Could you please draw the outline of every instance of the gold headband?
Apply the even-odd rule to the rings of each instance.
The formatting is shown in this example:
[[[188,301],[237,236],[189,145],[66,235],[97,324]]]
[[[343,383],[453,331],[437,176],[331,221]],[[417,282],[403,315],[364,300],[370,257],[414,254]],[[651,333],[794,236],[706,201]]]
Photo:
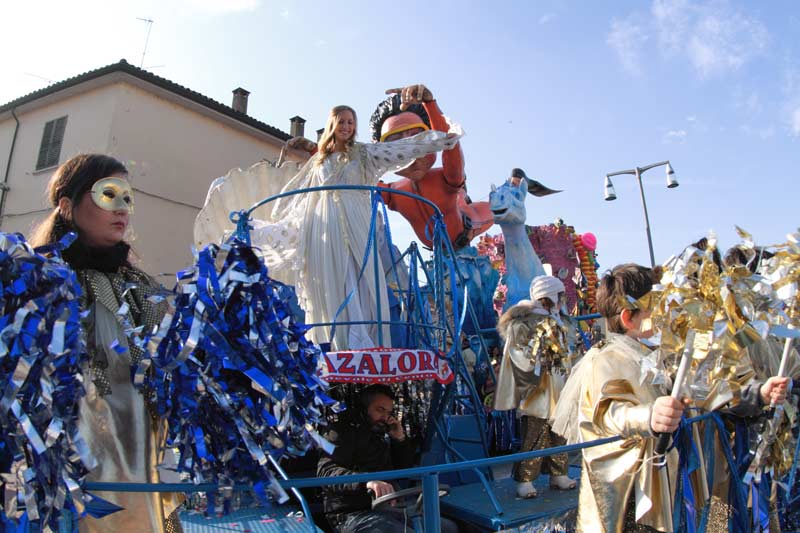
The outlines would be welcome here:
[[[389,131],[381,135],[380,142],[385,142],[385,139],[389,136],[416,128],[421,128],[426,131],[430,129],[428,126],[421,122],[420,123],[416,123],[404,125]]]
[[[656,292],[650,291],[638,299],[635,299],[628,295],[620,296],[620,302],[623,308],[633,311],[634,310],[645,311],[652,310],[656,302]]]

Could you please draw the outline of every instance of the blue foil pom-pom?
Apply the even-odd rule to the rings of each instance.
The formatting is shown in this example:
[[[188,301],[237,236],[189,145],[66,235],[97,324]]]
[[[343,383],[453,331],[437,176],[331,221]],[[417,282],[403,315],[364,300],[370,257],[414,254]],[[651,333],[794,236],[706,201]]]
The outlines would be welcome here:
[[[276,460],[284,455],[302,455],[313,446],[326,444],[316,432],[317,424],[324,424],[324,407],[339,408],[326,393],[327,384],[316,375],[321,350],[303,336],[307,329],[298,313],[293,289],[269,278],[266,267],[248,245],[235,240],[223,246],[210,245],[199,252],[196,265],[178,275],[173,314],[166,315],[158,331],[138,342],[147,347],[148,355],[142,362],[135,382],[153,394],[158,415],[168,421],[167,445],[177,450],[177,470],[188,475],[194,483],[211,482],[223,484],[271,480],[280,500],[285,498],[268,469],[269,456]]]
[[[2,512],[6,524],[31,530],[56,530],[65,510],[83,517],[89,497],[79,487],[95,461],[78,431],[78,407],[80,398],[84,395],[82,368],[88,360],[80,329],[80,287],[75,274],[59,257],[58,252],[75,239],[71,233],[59,243],[34,251],[19,234],[0,233],[0,381],[2,388],[0,408],[0,480],[3,489]]]

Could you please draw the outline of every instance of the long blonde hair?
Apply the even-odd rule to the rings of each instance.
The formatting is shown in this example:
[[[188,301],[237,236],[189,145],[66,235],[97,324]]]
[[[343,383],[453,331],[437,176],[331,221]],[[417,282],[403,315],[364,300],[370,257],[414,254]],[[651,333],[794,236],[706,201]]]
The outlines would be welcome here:
[[[334,131],[339,122],[341,114],[345,111],[350,111],[353,115],[355,122],[353,134],[347,142],[347,148],[353,146],[356,137],[358,120],[355,110],[349,106],[345,105],[338,105],[331,109],[324,131],[318,143],[319,153],[317,164],[321,164],[330,154],[334,152],[335,144]]]

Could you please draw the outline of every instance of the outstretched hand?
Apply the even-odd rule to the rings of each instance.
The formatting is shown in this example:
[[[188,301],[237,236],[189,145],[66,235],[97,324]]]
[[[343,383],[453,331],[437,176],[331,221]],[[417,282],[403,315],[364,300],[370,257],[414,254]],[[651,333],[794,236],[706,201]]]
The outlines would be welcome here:
[[[305,138],[300,136],[290,139],[287,143],[288,147],[293,149],[302,150],[308,152],[312,152],[316,147],[316,143]]]
[[[420,104],[424,102],[428,102],[433,101],[433,96],[431,91],[423,84],[416,84],[400,88],[395,88],[386,90],[385,94],[399,94],[401,98],[401,110],[405,110],[410,106],[414,104]]]

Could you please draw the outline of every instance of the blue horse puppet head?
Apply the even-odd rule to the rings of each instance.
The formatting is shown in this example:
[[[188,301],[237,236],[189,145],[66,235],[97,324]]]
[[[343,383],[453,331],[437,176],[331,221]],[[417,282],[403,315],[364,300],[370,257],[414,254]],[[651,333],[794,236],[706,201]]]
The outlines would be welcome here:
[[[516,179],[513,175],[508,181],[498,188],[493,187],[489,198],[490,208],[493,214],[494,222],[501,226],[504,238],[504,242],[506,273],[504,279],[507,289],[504,310],[524,299],[528,298],[529,286],[534,277],[546,274],[543,266],[528,237],[525,224],[527,215],[525,204],[525,200],[529,191],[529,184],[527,179]]]
[[[489,197],[490,208],[493,215],[494,222],[501,226],[506,225],[524,225],[527,216],[525,202],[528,190],[526,181],[522,180],[515,186],[510,178],[509,180],[498,188],[493,187]]]

